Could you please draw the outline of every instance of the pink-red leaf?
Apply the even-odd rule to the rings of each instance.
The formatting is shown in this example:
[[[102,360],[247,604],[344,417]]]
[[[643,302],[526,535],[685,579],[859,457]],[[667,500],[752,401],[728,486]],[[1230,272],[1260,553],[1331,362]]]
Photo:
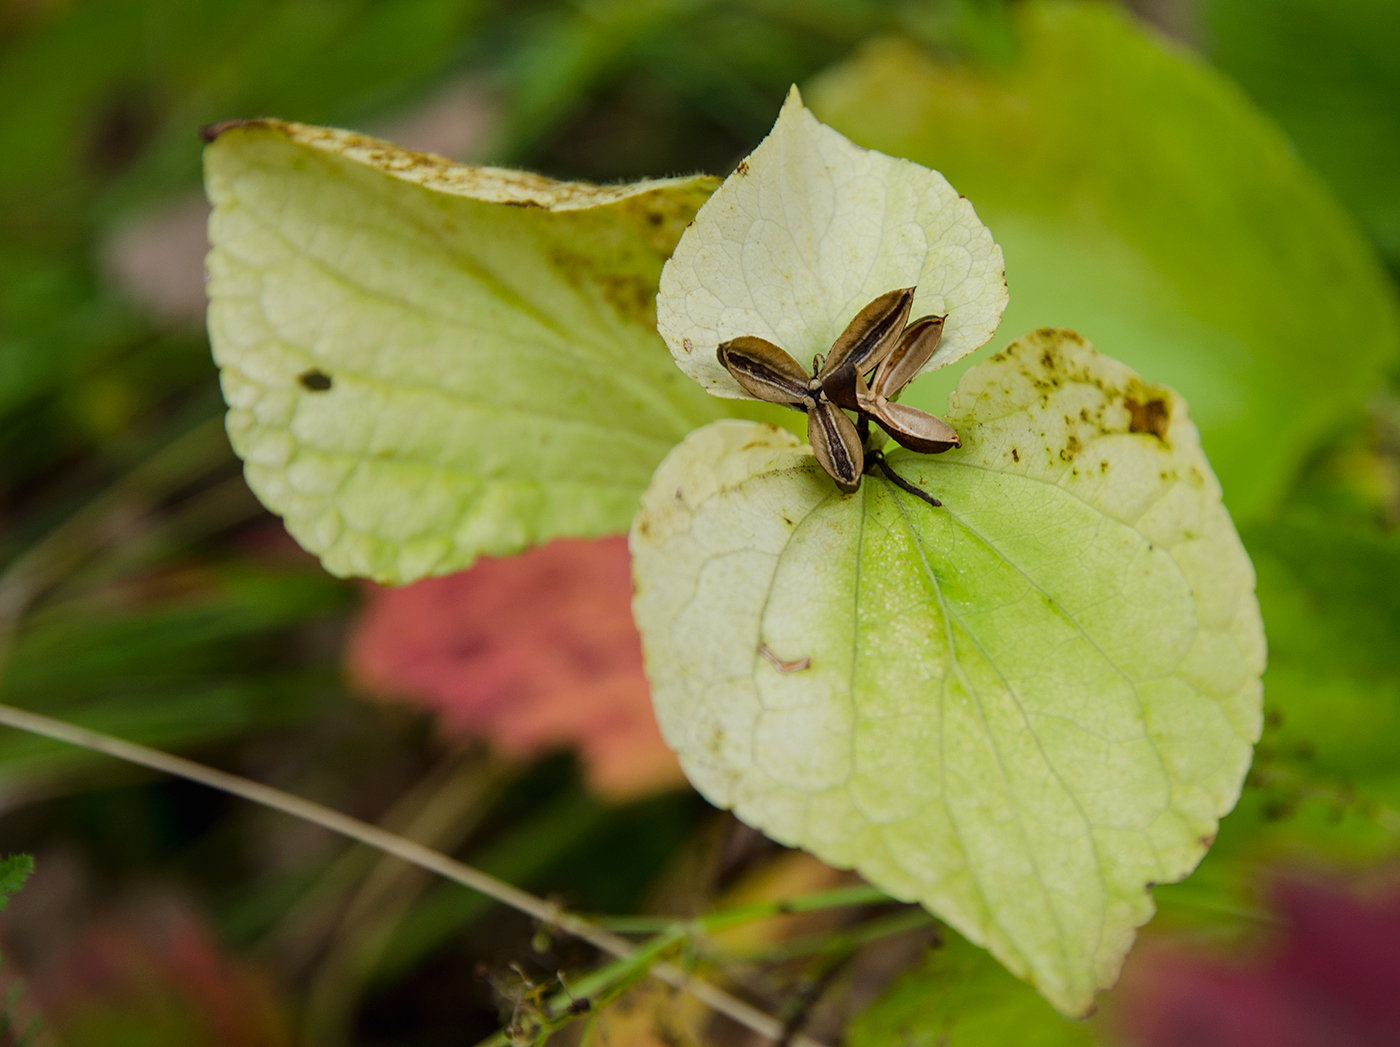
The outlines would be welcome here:
[[[554,749],[577,747],[591,785],[606,796],[625,798],[679,785],[684,778],[657,730],[643,673],[639,638],[632,620],[630,566],[625,537],[597,540],[561,539],[512,558],[479,560],[470,570],[397,588],[369,587],[366,605],[353,631],[348,653],[350,673],[364,691],[431,709],[449,734],[487,739],[508,755],[526,758]]]

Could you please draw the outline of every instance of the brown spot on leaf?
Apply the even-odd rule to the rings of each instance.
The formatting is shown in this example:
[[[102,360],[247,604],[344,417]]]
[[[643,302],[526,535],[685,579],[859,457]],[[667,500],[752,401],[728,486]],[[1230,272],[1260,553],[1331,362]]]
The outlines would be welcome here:
[[[1062,461],[1068,462],[1072,461],[1082,448],[1080,441],[1077,435],[1070,433],[1064,446],[1059,452],[1059,456]]]
[[[320,370],[314,368],[299,374],[297,381],[307,390],[313,392],[322,392],[329,391],[333,384],[331,376]]]
[[[748,174],[749,170],[749,166],[746,160],[742,160],[736,167],[735,173],[740,176],[744,176]]]
[[[1011,448],[1011,455],[1014,461],[1019,463],[1020,459],[1019,452],[1017,448]]]
[[[1135,433],[1149,433],[1164,441],[1170,424],[1170,415],[1167,403],[1161,399],[1148,400],[1145,404],[1131,398],[1125,398],[1124,405],[1130,413],[1129,431]]]
[[[687,353],[693,352],[694,346],[692,341],[688,338],[683,338],[682,345],[683,350]]]

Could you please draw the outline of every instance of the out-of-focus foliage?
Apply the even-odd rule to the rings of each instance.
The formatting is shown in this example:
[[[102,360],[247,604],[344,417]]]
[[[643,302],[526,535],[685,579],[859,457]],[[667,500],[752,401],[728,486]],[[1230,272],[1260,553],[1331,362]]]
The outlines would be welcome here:
[[[139,0],[94,0],[51,7],[15,31],[0,56],[0,97],[16,101],[0,110],[0,411],[46,396],[57,397],[65,415],[99,423],[99,439],[117,437],[142,411],[206,371],[197,340],[154,338],[135,309],[97,279],[91,268],[91,243],[97,228],[131,207],[195,183],[201,151],[193,129],[229,115],[279,110],[326,121],[346,121],[405,96],[442,67],[480,11],[465,0],[350,0],[257,0],[144,3]],[[43,431],[52,448],[24,444],[23,465],[32,468],[73,446],[71,439]],[[74,391],[104,361],[114,369],[96,389]],[[7,462],[13,456],[13,419],[0,432]],[[159,356],[142,367],[139,357]]]
[[[10,896],[19,891],[28,877],[32,874],[34,867],[33,858],[27,855],[13,855],[0,860],[0,909],[4,908]]]
[[[1393,268],[1400,269],[1400,194],[1396,193],[1394,172],[1400,169],[1400,6],[1389,0],[1204,0],[1202,7],[1206,49],[1211,58],[1273,116],[1296,145],[1303,159],[1322,175],[1369,232]]]
[[[1326,878],[1299,878],[1296,873],[1270,885],[1266,893],[1274,925],[1245,957],[1184,939],[1156,941],[1133,959],[1102,1023],[1118,1034],[1110,1040],[1140,1047],[1368,1047],[1391,1042],[1400,1023],[1400,1002],[1392,989],[1400,975],[1400,898],[1392,877],[1362,887]]]
[[[173,899],[151,899],[131,911],[94,924],[60,950],[50,966],[30,987],[44,1005],[55,1034],[66,1047],[290,1047],[293,1042],[287,1017],[263,973],[223,956],[210,928],[195,914]]]
[[[1072,328],[1187,397],[1232,512],[1241,520],[1258,519],[1277,503],[1303,459],[1400,355],[1400,326],[1393,290],[1354,225],[1311,172],[1297,161],[1284,137],[1218,73],[1144,35],[1128,18],[1105,4],[1030,0],[1016,9],[1017,57],[1005,66],[939,60],[905,41],[874,44],[818,80],[809,97],[816,113],[863,145],[916,160],[941,171],[972,200],[1004,249],[1011,295],[999,342],[1044,325]],[[937,412],[956,375],[950,371],[910,389],[909,403]]]
[[[683,784],[677,762],[658,732],[643,671],[640,641],[631,613],[631,569],[624,537],[590,541],[561,539],[515,557],[482,560],[467,571],[398,588],[372,587],[349,640],[347,654],[351,675],[366,691],[432,709],[444,730],[454,736],[483,737],[518,759],[561,748],[577,748],[591,784],[607,796],[628,797]]]
[[[1010,6],[993,0],[647,0],[579,4],[560,0],[227,0],[221,3],[71,0],[0,6],[0,380],[0,610],[14,679],[0,673],[0,698],[188,752],[408,831],[519,884],[595,910],[689,913],[705,907],[766,852],[744,833],[721,834],[687,793],[617,808],[588,794],[567,759],[523,767],[427,742],[425,726],[391,707],[357,704],[337,679],[352,593],[266,537],[268,524],[245,487],[216,420],[222,411],[205,338],[188,323],[155,314],[115,283],[102,261],[119,230],[147,223],[147,206],[190,210],[199,175],[199,123],[264,114],[389,133],[446,89],[484,115],[485,132],[455,137],[454,154],[602,181],[695,172],[723,174],[765,134],[790,83],[803,85],[870,39],[896,36],[941,64],[959,56],[1012,78],[1019,58]],[[40,872],[4,912],[5,972],[25,971],[101,914],[104,901],[156,878],[178,881],[211,916],[225,945],[252,950],[305,1015],[297,1033],[306,1044],[468,1042],[495,1031],[499,1010],[478,963],[497,976],[515,961],[541,982],[595,961],[561,940],[535,954],[531,928],[461,888],[431,881],[244,807],[6,732],[0,743],[5,845],[37,851]],[[1227,374],[1243,418],[1272,398],[1311,397],[1304,423],[1248,432],[1277,505],[1243,530],[1258,567],[1272,656],[1265,703],[1273,710],[1254,778],[1199,871],[1182,884],[1154,891],[1162,913],[1147,933],[1250,941],[1272,917],[1258,890],[1278,862],[1371,864],[1397,852],[1390,751],[1398,697],[1386,652],[1400,647],[1392,584],[1398,440],[1377,409],[1292,365]],[[1395,6],[1388,0],[1202,0],[1203,51],[1267,111],[1395,265]],[[896,1042],[935,1042],[948,1025],[935,980],[915,971],[852,1035],[898,1027]],[[1361,342],[1318,333],[1308,288],[1282,304],[1296,340],[1276,315],[1239,338],[1274,338],[1281,360],[1355,361]],[[1000,1012],[1026,1015],[1012,1035],[1037,1028],[1035,993],[981,958],[992,978],[967,977],[964,1029]],[[1124,279],[1113,254],[1104,265],[1119,317],[1147,309],[1157,331],[1173,331],[1194,303],[1151,279]],[[796,1013],[809,993],[843,999],[850,983],[800,959],[797,976],[764,984],[765,998]],[[1058,197],[1042,202],[1075,243],[1097,243],[1105,222],[1092,207],[1067,213]],[[1243,318],[1279,303],[1229,280],[1200,292]],[[1220,231],[1184,220],[1152,230],[1177,246]],[[1021,233],[946,169],[1008,245]],[[1012,261],[1012,317],[1038,278]],[[881,101],[890,115],[925,103],[895,92]],[[1296,486],[1285,482],[1320,437],[1325,442]],[[1066,135],[1093,138],[1093,116],[1061,125]],[[1165,265],[1168,252],[1144,239],[1141,256]],[[1172,165],[1205,162],[1189,148],[1167,154]],[[1127,183],[1129,198],[1153,184],[1150,170]],[[1147,379],[1184,383],[1143,359]],[[979,956],[954,941],[949,966]],[[807,1025],[834,1044],[839,1024]],[[1325,414],[1337,438],[1308,427]],[[1010,182],[1041,177],[1012,167]],[[1148,71],[1180,64],[1157,56]]]
[[[1020,1047],[1088,1047],[1100,1041],[1094,1026],[1059,1015],[1048,1003],[1030,991],[985,952],[950,930],[943,930],[940,946],[929,951],[920,965],[904,975],[849,1027],[848,1047],[889,1047],[895,1043],[909,1047],[940,1047],[947,1043],[963,1047],[998,1047],[1013,1043]]]
[[[1246,532],[1260,581],[1261,597],[1267,607],[1271,655],[1266,688],[1278,729],[1263,766],[1281,760],[1305,775],[1350,785],[1393,806],[1400,798],[1400,661],[1396,656],[1400,627],[1400,536],[1340,515],[1300,508]]]
[[[304,563],[291,570],[271,570],[242,563],[237,569],[190,566],[178,574],[143,578],[126,586],[33,612],[9,652],[4,681],[5,701],[158,747],[204,743],[239,733],[256,724],[266,727],[294,720],[314,705],[310,696],[332,683],[328,673],[293,669],[284,665],[277,635],[288,628],[341,611],[348,605],[346,589]],[[49,778],[107,763],[87,752],[26,735],[8,733],[0,738],[0,785],[21,792]]]

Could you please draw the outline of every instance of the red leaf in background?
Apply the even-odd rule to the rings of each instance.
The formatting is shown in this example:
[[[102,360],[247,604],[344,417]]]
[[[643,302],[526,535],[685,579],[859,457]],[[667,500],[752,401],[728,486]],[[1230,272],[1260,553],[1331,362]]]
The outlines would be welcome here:
[[[482,560],[466,571],[397,588],[369,587],[366,605],[352,630],[348,651],[350,674],[364,691],[432,709],[447,733],[488,739],[507,754],[525,758],[556,748],[577,747],[592,787],[617,799],[680,785],[685,780],[656,726],[642,666],[640,640],[631,615],[630,563],[624,536],[598,540],[558,540],[515,557]]]
[[[1287,929],[1251,961],[1232,961],[1178,945],[1150,945],[1128,965],[1116,1004],[1125,1041],[1138,1047],[1392,1047],[1400,1043],[1400,891],[1393,884],[1386,894],[1364,898],[1338,885],[1284,881],[1273,890],[1274,907]]]
[[[115,1044],[140,1044],[144,1047],[291,1047],[292,1037],[263,972],[223,956],[212,930],[193,910],[176,900],[162,897],[149,900],[127,912],[88,924],[74,940],[54,949],[30,984],[64,1047],[108,1047]]]

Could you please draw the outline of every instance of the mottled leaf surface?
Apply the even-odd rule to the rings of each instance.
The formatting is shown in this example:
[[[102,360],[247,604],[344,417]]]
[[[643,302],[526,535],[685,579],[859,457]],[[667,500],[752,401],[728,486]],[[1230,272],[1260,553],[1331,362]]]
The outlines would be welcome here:
[[[920,901],[1025,978],[1064,1013],[1081,1014],[1115,977],[1137,929],[1154,911],[1147,885],[1185,877],[1206,852],[1220,816],[1234,805],[1258,733],[1264,648],[1252,569],[1226,512],[1183,401],[1169,389],[1149,385],[1069,332],[1040,331],[965,375],[947,415],[965,446],[936,457],[894,453],[894,468],[944,499],[939,510],[871,476],[855,495],[842,496],[793,437],[772,427],[727,420],[692,433],[660,466],[632,528],[636,615],[661,730],[697,789],[777,839],[859,872],[901,898]],[[782,673],[764,653],[779,661],[809,665]]]
[[[1018,57],[1006,66],[946,62],[903,42],[878,42],[807,87],[814,113],[860,144],[937,168],[972,199],[1005,253],[1011,293],[1005,329],[1018,333],[1047,325],[1069,327],[1114,350],[1130,365],[1176,388],[1187,398],[1231,510],[1241,522],[1268,515],[1309,451],[1378,380],[1383,366],[1400,352],[1400,329],[1392,291],[1370,245],[1277,128],[1223,76],[1139,29],[1125,12],[1101,3],[1034,2],[1016,6]],[[915,383],[903,401],[937,414],[959,376],[955,370]]]
[[[715,181],[698,177],[603,188],[509,171],[466,167],[345,132],[268,120],[224,128],[206,152],[206,185],[212,203],[209,330],[229,407],[228,429],[255,493],[332,572],[398,582],[462,568],[480,554],[507,554],[557,535],[587,536],[625,530],[655,464],[687,431],[729,411],[677,373],[655,333],[653,299],[662,262]]]

